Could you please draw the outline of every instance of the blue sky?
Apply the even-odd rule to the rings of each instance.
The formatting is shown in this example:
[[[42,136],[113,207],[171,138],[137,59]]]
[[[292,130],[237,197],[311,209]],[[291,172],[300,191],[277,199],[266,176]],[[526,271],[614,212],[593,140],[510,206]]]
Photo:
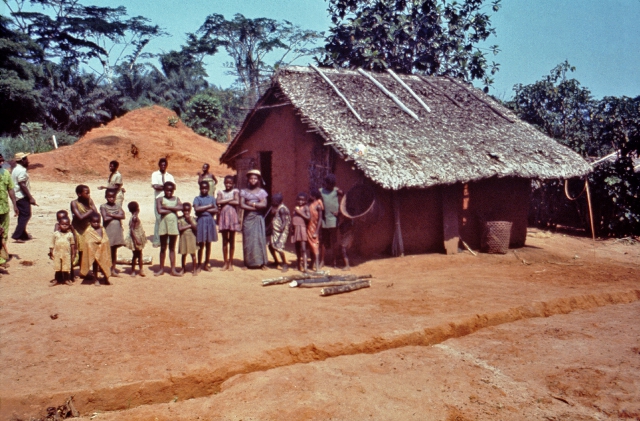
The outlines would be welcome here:
[[[486,45],[498,44],[501,51],[497,56],[489,58],[500,64],[491,93],[503,99],[511,98],[513,86],[518,83],[528,84],[539,80],[558,64],[567,60],[578,69],[572,75],[596,97],[625,95],[634,97],[640,95],[640,0],[504,0],[500,11],[491,15],[497,33]],[[148,47],[149,52],[167,51],[179,48],[184,41],[184,33],[196,31],[208,14],[219,13],[230,19],[237,12],[251,18],[264,17],[290,21],[304,28],[326,31],[330,25],[326,0],[153,0],[85,0],[85,5],[90,3],[107,6],[125,5],[131,16],[142,15],[164,28],[172,36],[154,40]],[[225,87],[233,83],[233,77],[226,75],[222,63],[229,61],[222,53],[207,60],[210,82]],[[3,14],[7,13],[6,7],[2,4]]]

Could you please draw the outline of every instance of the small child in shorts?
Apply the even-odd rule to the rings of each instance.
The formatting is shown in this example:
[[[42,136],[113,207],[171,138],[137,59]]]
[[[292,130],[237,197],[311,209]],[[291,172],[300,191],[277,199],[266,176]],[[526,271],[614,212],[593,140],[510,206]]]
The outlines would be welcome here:
[[[186,273],[186,265],[187,255],[190,255],[192,260],[192,271],[193,277],[197,275],[198,266],[196,262],[196,254],[198,251],[198,247],[196,235],[198,227],[196,222],[191,215],[192,207],[189,202],[184,202],[182,214],[178,219],[178,227],[180,234],[178,249],[178,253],[182,256],[182,274]]]
[[[71,229],[71,222],[68,216],[62,216],[58,221],[58,230],[54,231],[52,239],[52,243],[49,252],[50,259],[54,261],[55,283],[60,284],[73,285],[71,274],[72,266],[76,253],[76,244],[75,237]]]
[[[125,239],[125,246],[130,249],[133,253],[131,264],[131,276],[136,277],[135,266],[137,261],[139,269],[138,273],[141,277],[145,277],[146,275],[143,269],[143,252],[147,239],[139,217],[139,204],[134,201],[128,203],[128,208],[132,215],[129,224],[129,229],[127,237]]]
[[[303,192],[298,194],[292,220],[292,224],[293,230],[291,238],[291,242],[295,244],[296,249],[298,270],[303,272],[307,272],[307,247],[306,247],[308,239],[307,230],[307,224],[310,218],[310,213],[308,203],[308,195]]]

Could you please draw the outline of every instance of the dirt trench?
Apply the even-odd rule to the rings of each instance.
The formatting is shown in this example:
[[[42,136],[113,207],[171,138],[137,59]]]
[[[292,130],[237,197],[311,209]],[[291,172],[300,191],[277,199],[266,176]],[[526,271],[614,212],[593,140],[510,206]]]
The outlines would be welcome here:
[[[326,360],[332,358],[362,354],[374,354],[393,349],[415,346],[432,346],[454,338],[460,338],[474,333],[484,328],[506,324],[521,320],[546,317],[617,304],[627,304],[640,300],[640,290],[582,295],[555,299],[548,302],[534,302],[529,305],[516,307],[503,311],[478,315],[474,317],[397,335],[385,335],[373,337],[367,341],[356,343],[312,344],[302,347],[285,347],[268,350],[249,360],[231,360],[213,371],[200,372],[161,380],[152,380],[123,385],[114,385],[98,390],[73,390],[60,392],[41,397],[31,395],[28,399],[31,406],[41,400],[43,407],[52,401],[62,401],[73,395],[77,408],[83,413],[88,413],[98,407],[104,412],[124,410],[140,406],[157,404],[179,399],[183,400],[205,397],[220,393],[222,384],[235,376],[270,370],[277,368]],[[20,407],[19,397],[15,403],[10,399],[4,399],[4,405]]]

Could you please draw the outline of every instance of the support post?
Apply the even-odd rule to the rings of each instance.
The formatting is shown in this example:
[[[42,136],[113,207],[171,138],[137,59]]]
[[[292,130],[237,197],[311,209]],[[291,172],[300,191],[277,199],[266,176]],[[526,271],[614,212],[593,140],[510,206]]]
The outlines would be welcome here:
[[[394,190],[392,193],[392,202],[394,214],[394,233],[392,245],[392,255],[396,257],[400,256],[404,256],[404,249],[400,217],[400,205],[398,196],[398,192]]]
[[[461,201],[462,197],[460,187],[459,185],[453,185],[451,186],[444,186],[442,194],[443,212],[444,249],[446,254],[453,254],[458,253],[458,245],[460,240],[459,227],[459,210],[461,206]]]

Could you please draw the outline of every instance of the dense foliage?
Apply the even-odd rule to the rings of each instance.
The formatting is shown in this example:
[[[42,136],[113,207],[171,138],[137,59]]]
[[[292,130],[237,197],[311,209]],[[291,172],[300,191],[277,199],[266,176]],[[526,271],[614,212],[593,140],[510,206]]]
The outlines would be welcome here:
[[[488,64],[487,53],[477,45],[495,32],[490,22],[490,17],[484,10],[484,0],[467,0],[461,1],[437,0],[329,0],[329,11],[333,24],[326,41],[326,53],[321,60],[323,64],[341,67],[362,68],[379,71],[389,68],[399,73],[421,73],[429,75],[446,75],[467,80],[482,80],[486,87],[492,83],[491,75],[497,71],[498,65],[494,63]],[[498,11],[501,0],[491,1],[492,11]],[[496,54],[497,45],[490,48]]]
[[[24,146],[24,124],[38,124],[41,128],[39,136],[68,133],[67,139],[72,139],[133,109],[154,104],[165,106],[175,111],[181,119],[199,133],[223,142],[239,127],[246,111],[263,91],[267,79],[278,66],[315,52],[312,45],[322,34],[302,29],[289,22],[264,18],[250,19],[238,14],[230,21],[219,15],[210,15],[196,33],[186,35],[186,43],[179,50],[152,55],[144,51],[150,40],[167,35],[161,28],[142,16],[129,17],[125,7],[107,7],[83,5],[80,0],[2,0],[9,11],[9,16],[0,16],[0,132],[3,150],[8,154]],[[213,87],[206,81],[205,59],[225,49],[234,62],[227,65],[231,73],[237,76],[239,84],[230,90]],[[48,141],[41,145],[46,150],[52,143]],[[275,52],[280,54],[275,58],[268,55]]]
[[[640,154],[640,96],[635,98],[621,97],[606,97],[600,100],[593,99],[589,90],[581,86],[579,81],[566,77],[574,68],[566,62],[559,65],[540,81],[530,85],[518,85],[514,88],[517,95],[508,104],[522,119],[537,126],[543,131],[587,158],[593,159],[615,153],[612,159],[603,161],[594,165],[594,170],[588,177],[591,191],[596,231],[600,235],[640,235],[640,168],[637,161]],[[534,195],[533,223],[552,227],[558,224],[571,224],[577,213],[584,227],[588,227],[588,212],[584,196],[578,201],[570,203],[565,199],[565,182],[549,181],[540,184]],[[569,192],[572,197],[580,193],[582,184],[577,181],[571,181]]]

